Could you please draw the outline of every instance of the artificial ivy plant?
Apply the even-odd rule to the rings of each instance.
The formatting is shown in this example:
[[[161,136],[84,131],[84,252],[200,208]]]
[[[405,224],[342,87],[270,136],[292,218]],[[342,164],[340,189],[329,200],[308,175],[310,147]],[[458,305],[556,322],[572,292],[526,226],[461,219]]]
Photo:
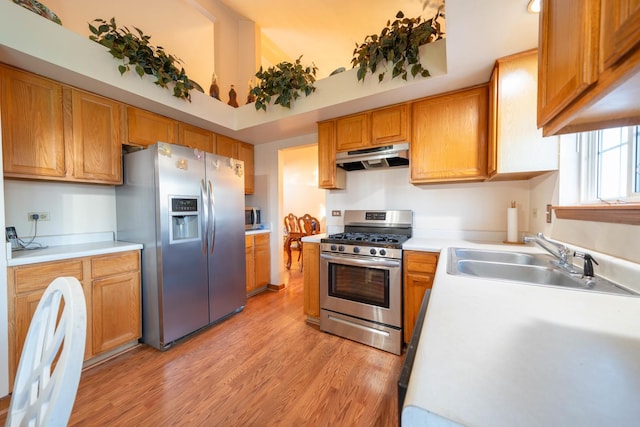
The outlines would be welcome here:
[[[303,66],[301,62],[302,55],[293,63],[284,61],[273,66],[264,71],[262,67],[255,75],[259,80],[259,83],[250,91],[250,95],[255,96],[255,106],[256,110],[262,110],[266,111],[267,107],[271,100],[272,96],[277,96],[274,103],[287,108],[291,108],[291,101],[297,99],[302,92],[307,96],[316,90],[314,83],[317,70],[315,64],[308,66]]]
[[[177,64],[182,62],[179,58],[166,53],[162,47],[155,47],[150,44],[150,36],[146,35],[139,29],[134,27],[137,34],[132,33],[127,27],[118,28],[114,17],[108,22],[102,19],[97,19],[93,21],[96,25],[88,24],[91,32],[90,39],[108,48],[112,56],[124,62],[117,67],[122,75],[133,67],[136,73],[141,77],[145,74],[152,75],[156,78],[155,84],[164,88],[168,88],[168,84],[174,82],[173,95],[179,98],[191,101],[190,91],[195,88],[201,92],[205,92],[198,83],[189,79],[182,67],[178,68]]]
[[[380,34],[367,35],[363,43],[359,45],[356,42],[356,47],[353,52],[353,58],[351,62],[354,68],[358,67],[357,76],[358,81],[365,80],[367,72],[376,73],[381,62],[386,60],[387,64],[392,64],[392,78],[400,77],[407,81],[408,67],[413,78],[419,74],[423,77],[428,77],[431,73],[420,63],[419,47],[423,45],[443,38],[444,34],[441,30],[438,18],[445,17],[441,7],[433,18],[423,21],[421,17],[415,18],[406,18],[403,12],[399,11],[396,16],[396,20],[392,23],[388,20],[386,27],[382,29]],[[386,68],[377,75],[379,83],[383,80],[386,72]]]

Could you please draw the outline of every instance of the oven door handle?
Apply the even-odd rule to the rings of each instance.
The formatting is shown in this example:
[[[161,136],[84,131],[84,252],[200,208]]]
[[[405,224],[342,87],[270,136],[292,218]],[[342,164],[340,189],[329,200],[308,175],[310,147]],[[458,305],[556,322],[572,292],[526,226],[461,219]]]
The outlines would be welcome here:
[[[338,256],[327,254],[321,254],[320,258],[328,261],[332,261],[336,263],[354,266],[373,267],[385,267],[396,268],[401,266],[401,260],[377,260],[358,258],[353,257],[349,256]]]

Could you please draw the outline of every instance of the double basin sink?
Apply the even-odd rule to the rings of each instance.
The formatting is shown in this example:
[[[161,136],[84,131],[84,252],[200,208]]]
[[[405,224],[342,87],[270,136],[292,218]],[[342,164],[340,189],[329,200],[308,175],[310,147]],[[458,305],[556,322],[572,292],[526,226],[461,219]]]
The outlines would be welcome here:
[[[540,285],[554,286],[608,293],[627,295],[636,295],[635,293],[600,277],[584,278],[579,274],[572,274],[562,270],[554,265],[555,258],[546,254],[537,254],[467,248],[449,248],[447,272],[454,275],[460,275]]]

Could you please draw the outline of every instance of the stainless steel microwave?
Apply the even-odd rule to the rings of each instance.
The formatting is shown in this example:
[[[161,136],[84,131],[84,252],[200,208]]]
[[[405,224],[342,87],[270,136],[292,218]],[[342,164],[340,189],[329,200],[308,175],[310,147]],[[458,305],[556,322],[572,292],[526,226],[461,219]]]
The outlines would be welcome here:
[[[253,229],[257,229],[261,228],[261,217],[260,208],[254,207],[245,207],[245,229],[248,230]]]

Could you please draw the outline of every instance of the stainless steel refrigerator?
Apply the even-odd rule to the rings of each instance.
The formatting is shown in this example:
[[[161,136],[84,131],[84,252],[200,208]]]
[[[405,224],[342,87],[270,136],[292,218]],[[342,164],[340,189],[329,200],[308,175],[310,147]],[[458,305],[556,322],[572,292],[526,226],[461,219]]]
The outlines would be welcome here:
[[[243,309],[246,302],[244,224],[244,193],[243,162],[181,146],[159,142],[143,150],[124,154],[124,184],[116,187],[117,240],[142,243],[142,284],[143,342],[164,351],[177,340]]]

